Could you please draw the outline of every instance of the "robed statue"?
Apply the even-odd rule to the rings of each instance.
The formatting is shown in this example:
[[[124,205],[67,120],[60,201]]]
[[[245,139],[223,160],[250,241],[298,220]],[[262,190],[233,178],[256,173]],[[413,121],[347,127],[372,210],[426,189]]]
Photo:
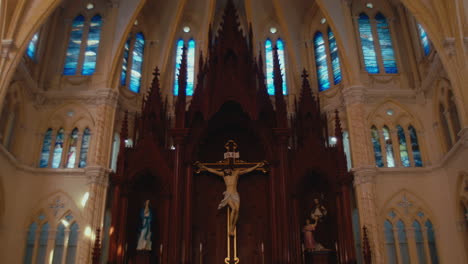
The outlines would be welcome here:
[[[151,239],[152,237],[151,227],[152,219],[153,216],[152,211],[150,207],[150,201],[146,199],[145,204],[143,209],[142,207],[140,214],[141,222],[141,226],[136,249],[142,251],[151,251],[152,243]]]

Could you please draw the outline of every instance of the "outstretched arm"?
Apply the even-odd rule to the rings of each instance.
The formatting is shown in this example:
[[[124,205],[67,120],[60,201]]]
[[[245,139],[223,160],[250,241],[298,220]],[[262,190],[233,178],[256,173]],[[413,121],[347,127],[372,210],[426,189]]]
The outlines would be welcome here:
[[[212,173],[222,177],[224,176],[222,172],[211,168],[207,167],[206,166],[199,162],[196,163],[196,164],[201,170],[205,170]]]
[[[253,167],[242,170],[239,173],[239,175],[245,174],[253,171],[260,167],[263,167],[265,165],[264,162],[261,162],[259,163],[254,166]]]

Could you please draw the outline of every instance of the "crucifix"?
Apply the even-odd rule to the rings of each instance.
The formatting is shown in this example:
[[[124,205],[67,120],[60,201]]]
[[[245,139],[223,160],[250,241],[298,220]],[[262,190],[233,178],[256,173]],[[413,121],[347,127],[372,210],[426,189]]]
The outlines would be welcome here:
[[[256,163],[254,162],[246,162],[239,159],[240,156],[237,150],[237,145],[233,140],[229,140],[225,145],[226,151],[224,154],[224,160],[214,163],[202,163],[198,161],[193,164],[196,166],[195,172],[207,171],[223,178],[227,190],[223,193],[224,197],[217,209],[221,209],[228,206],[227,215],[227,256],[225,259],[225,264],[235,263],[239,263],[239,259],[237,256],[237,233],[236,226],[239,214],[240,204],[240,198],[237,189],[238,180],[241,175],[246,174],[255,170],[259,170],[265,173],[268,171],[266,161]],[[233,238],[234,251],[234,256],[231,258],[230,250],[231,240]]]

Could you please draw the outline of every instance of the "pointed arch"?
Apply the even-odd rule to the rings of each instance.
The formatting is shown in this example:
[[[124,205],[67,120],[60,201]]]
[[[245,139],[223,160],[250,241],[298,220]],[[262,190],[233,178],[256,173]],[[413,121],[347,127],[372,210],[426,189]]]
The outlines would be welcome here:
[[[265,63],[266,71],[266,76],[267,90],[269,95],[274,95],[274,90],[273,65],[273,44],[272,42],[268,37],[265,42],[265,59],[266,65]]]
[[[426,32],[423,27],[420,23],[417,23],[417,26],[420,40],[423,51],[425,56],[429,55],[431,51],[431,47],[429,39]]]
[[[66,163],[65,167],[68,168],[74,168],[75,166],[77,148],[78,140],[78,128],[74,128],[70,136],[68,144],[68,153],[66,159]]]
[[[188,96],[192,96],[194,92],[194,88],[195,68],[195,59],[196,43],[194,39],[190,39],[188,42],[187,63],[187,84],[186,93]]]
[[[65,75],[72,75],[76,74],[77,69],[80,55],[80,51],[82,42],[84,25],[85,19],[83,15],[79,15],[73,20],[72,24],[69,42],[68,45],[63,73]]]
[[[136,93],[139,93],[141,85],[142,74],[143,62],[144,58],[145,38],[142,32],[140,32],[135,35],[135,39],[134,46],[132,54],[132,60],[130,76],[129,87],[130,90]]]
[[[64,136],[64,129],[62,128],[60,128],[57,133],[56,137],[55,138],[53,155],[51,168],[59,168],[61,164],[62,154],[63,150]]]
[[[43,139],[42,147],[40,157],[39,166],[40,168],[44,168],[48,167],[49,163],[50,154],[52,143],[52,137],[53,131],[50,127],[46,132]]]
[[[182,60],[182,56],[184,44],[184,40],[183,39],[179,39],[177,42],[176,47],[176,60],[175,67],[174,86],[174,95],[178,96],[178,88],[179,86],[178,81],[178,77],[181,64]]]
[[[319,91],[324,91],[330,88],[331,84],[330,83],[328,69],[327,56],[324,38],[322,33],[319,31],[315,33],[313,42],[314,44],[315,61],[317,74],[317,78],[319,89]]]
[[[332,67],[333,77],[334,83],[335,85],[341,83],[342,79],[342,74],[341,69],[340,60],[338,52],[338,47],[337,45],[335,36],[333,32],[329,26],[328,29],[328,36],[329,44],[330,56]]]
[[[282,90],[285,95],[287,94],[287,83],[286,72],[285,53],[285,45],[284,41],[280,38],[278,38],[276,42],[277,47],[278,51],[278,56],[281,72],[283,81],[282,86]]]
[[[29,43],[28,44],[26,52],[26,54],[29,58],[34,60],[36,56],[37,47],[39,39],[39,32],[36,32],[33,36]]]
[[[84,75],[92,75],[95,71],[100,40],[102,24],[102,18],[100,15],[96,15],[91,18],[87,39],[84,57],[84,61],[81,74]]]
[[[120,84],[124,87],[127,83],[128,66],[129,62],[129,56],[130,50],[131,38],[129,37],[125,43],[124,45],[123,58],[121,74],[120,80]]]
[[[376,22],[377,32],[381,54],[383,66],[385,70],[385,73],[392,73],[390,74],[398,73],[398,71],[395,54],[392,41],[392,37],[390,31],[389,24],[386,18],[383,14],[379,12],[375,17]]]
[[[80,153],[79,164],[79,168],[82,168],[86,167],[87,163],[87,159],[90,142],[91,136],[91,132],[89,128],[86,128],[83,133],[81,146]]]
[[[369,18],[367,14],[361,13],[358,19],[358,25],[360,36],[361,43],[361,47],[363,55],[365,68],[368,73],[380,73],[377,61],[377,57],[375,49],[374,40],[371,23]]]

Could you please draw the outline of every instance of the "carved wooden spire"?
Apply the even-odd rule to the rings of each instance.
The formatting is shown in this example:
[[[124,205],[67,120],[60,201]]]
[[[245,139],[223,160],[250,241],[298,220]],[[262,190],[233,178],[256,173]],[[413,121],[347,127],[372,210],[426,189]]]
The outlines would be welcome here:
[[[117,163],[117,171],[116,175],[118,175],[118,177],[123,177],[123,173],[125,169],[125,156],[126,142],[128,138],[128,111],[125,111],[124,119],[123,120],[120,135],[120,141],[118,158]]]
[[[92,255],[92,264],[99,264],[100,262],[101,253],[100,236],[100,228],[96,229],[96,236],[94,245]]]
[[[367,227],[364,225],[362,229],[363,229],[363,241],[362,246],[364,262],[366,264],[371,264],[372,262],[372,254],[369,242]]]
[[[185,127],[185,116],[186,98],[187,76],[187,48],[184,44],[183,48],[181,63],[178,76],[178,95],[176,105],[176,128],[181,128]]]
[[[277,45],[273,50],[273,74],[274,78],[275,98],[276,109],[277,121],[277,127],[282,128],[287,128],[287,114],[286,105],[283,93],[283,78],[281,70],[281,66],[279,62],[278,51]]]

